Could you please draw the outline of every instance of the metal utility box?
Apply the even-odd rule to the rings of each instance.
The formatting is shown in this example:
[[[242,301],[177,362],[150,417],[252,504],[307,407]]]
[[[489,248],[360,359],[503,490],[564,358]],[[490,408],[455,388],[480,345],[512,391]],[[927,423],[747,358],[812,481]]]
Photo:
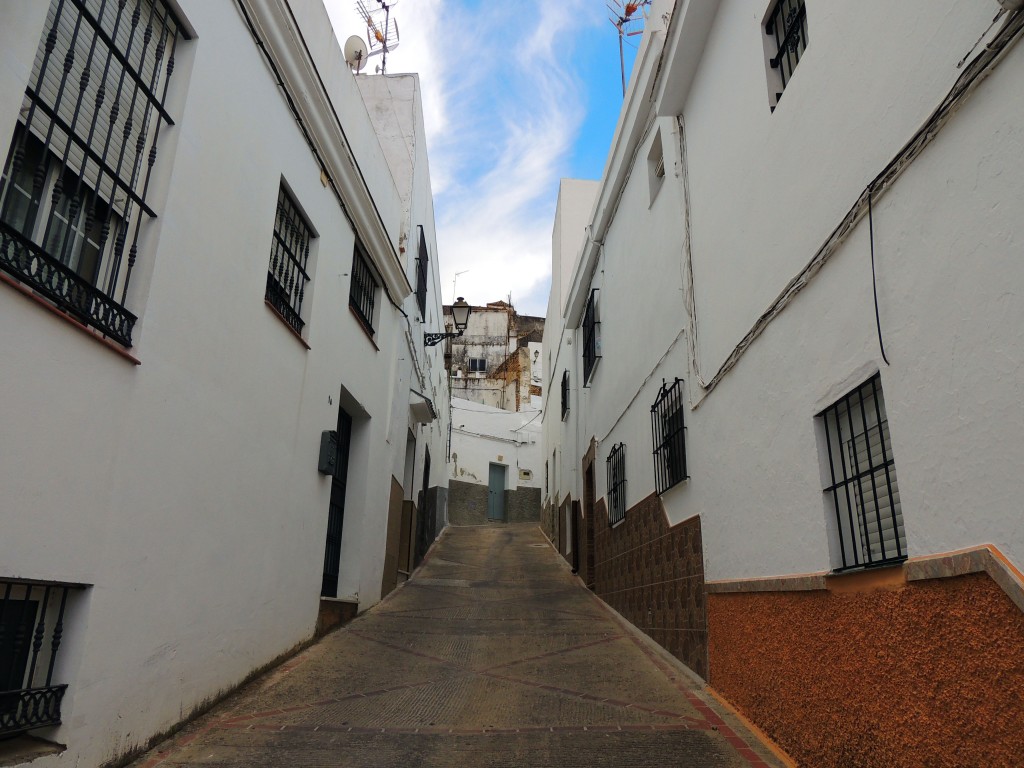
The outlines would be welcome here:
[[[318,467],[319,473],[327,475],[333,475],[337,469],[338,447],[338,435],[336,431],[323,431],[321,437]]]

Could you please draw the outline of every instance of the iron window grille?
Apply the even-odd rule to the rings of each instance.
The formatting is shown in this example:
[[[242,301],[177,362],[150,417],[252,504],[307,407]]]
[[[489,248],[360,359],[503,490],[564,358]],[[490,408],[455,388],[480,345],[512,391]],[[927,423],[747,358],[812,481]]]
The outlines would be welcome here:
[[[301,314],[305,290],[310,278],[307,270],[310,250],[311,231],[283,185],[279,190],[271,253],[266,288],[266,299],[296,333],[301,335],[304,325]]]
[[[876,375],[819,415],[823,422],[831,482],[823,491],[831,500],[835,511],[842,564],[841,570],[894,564],[907,559],[907,545],[888,424],[879,375]]]
[[[661,494],[688,478],[685,447],[685,434],[683,388],[683,379],[676,378],[671,386],[663,381],[655,402],[651,408],[655,480],[657,493]]]
[[[416,299],[423,321],[426,322],[426,306],[429,260],[429,256],[424,232],[424,228],[420,225],[419,230],[419,242],[418,255],[416,261]]]
[[[781,88],[776,94],[775,103],[779,100],[807,46],[808,40],[808,33],[805,4],[804,0],[777,0],[765,23],[765,32],[769,39],[771,57],[769,63],[772,69],[777,71],[780,77]]]
[[[570,410],[570,399],[569,376],[568,370],[564,370],[561,385],[561,420],[565,420]]]
[[[369,257],[362,243],[357,239],[355,245],[350,286],[350,305],[372,334],[374,330],[373,324],[376,295],[380,285],[369,263]]]
[[[179,41],[189,37],[164,0],[52,0],[0,182],[0,268],[67,313],[125,347],[130,347],[137,318],[125,305],[143,230],[143,216],[157,217],[147,200],[161,127],[175,123],[164,107]]]
[[[606,461],[608,494],[609,498],[609,507],[608,512],[610,525],[614,526],[625,518],[626,508],[625,444],[619,443],[613,447]]]
[[[61,721],[61,702],[69,685],[54,683],[64,627],[64,617],[70,593],[85,585],[0,579],[0,741],[37,728],[59,725]]]
[[[586,306],[583,323],[583,338],[584,386],[588,386],[597,362],[601,357],[600,350],[600,323],[598,318],[597,305],[598,289],[592,289]]]

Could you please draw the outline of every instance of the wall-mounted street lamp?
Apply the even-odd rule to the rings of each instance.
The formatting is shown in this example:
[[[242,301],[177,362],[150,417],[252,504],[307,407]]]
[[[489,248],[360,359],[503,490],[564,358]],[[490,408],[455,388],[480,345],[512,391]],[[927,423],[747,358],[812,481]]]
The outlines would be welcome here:
[[[457,301],[451,307],[454,324],[457,332],[433,333],[424,333],[424,345],[429,347],[437,344],[441,341],[448,338],[453,338],[462,336],[468,324],[468,319],[471,312],[471,306],[465,301],[463,297],[458,297]]]

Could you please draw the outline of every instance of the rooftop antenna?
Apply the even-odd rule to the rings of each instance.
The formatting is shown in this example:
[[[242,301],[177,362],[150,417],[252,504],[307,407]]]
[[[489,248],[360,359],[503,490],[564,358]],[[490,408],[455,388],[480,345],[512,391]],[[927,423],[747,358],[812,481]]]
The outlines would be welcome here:
[[[367,41],[369,48],[366,58],[381,55],[381,63],[376,68],[376,72],[384,74],[386,70],[387,54],[399,46],[399,33],[397,21],[390,18],[391,9],[396,5],[398,0],[357,0],[356,5],[357,10],[367,26]],[[374,3],[379,7],[371,9],[366,3]]]
[[[646,8],[650,6],[652,0],[611,0],[605,4],[611,13],[609,20],[618,32],[618,37],[623,98],[626,92],[626,82],[624,56],[624,37],[630,37],[643,34],[643,24],[647,17]],[[639,10],[641,16],[636,15]]]

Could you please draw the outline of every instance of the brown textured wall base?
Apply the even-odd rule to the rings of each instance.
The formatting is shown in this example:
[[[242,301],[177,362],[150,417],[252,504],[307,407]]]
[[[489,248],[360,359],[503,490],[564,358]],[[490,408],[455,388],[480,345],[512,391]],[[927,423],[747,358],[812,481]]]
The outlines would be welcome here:
[[[712,594],[708,596],[710,683],[782,746],[800,765],[827,768],[926,766],[938,768],[1024,766],[1024,616],[986,573],[914,582],[900,588],[858,592],[819,591]]]
[[[327,598],[321,598],[315,632],[315,637],[320,637],[354,618],[358,612],[358,602],[352,601]]]
[[[696,517],[670,527],[659,496],[653,494],[626,512],[625,521],[614,528],[610,528],[604,499],[597,501],[594,543],[595,592],[618,612],[702,677],[707,678],[707,628],[705,610],[704,574],[700,520]]]

